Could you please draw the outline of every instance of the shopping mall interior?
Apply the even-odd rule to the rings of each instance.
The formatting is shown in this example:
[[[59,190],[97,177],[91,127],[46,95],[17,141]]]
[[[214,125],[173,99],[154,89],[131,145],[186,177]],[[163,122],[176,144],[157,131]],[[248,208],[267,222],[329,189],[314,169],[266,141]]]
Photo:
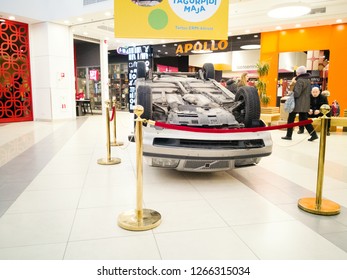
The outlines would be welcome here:
[[[224,39],[209,39],[117,38],[114,34],[114,0],[92,1],[33,1],[47,8],[38,9],[25,0],[14,0],[0,5],[1,83],[0,98],[0,260],[347,260],[347,122],[347,101],[343,84],[345,79],[347,24],[347,1],[304,1],[310,8],[309,14],[289,19],[273,19],[266,14],[271,8],[286,1],[229,1],[228,32]],[[267,75],[268,102],[259,101],[260,117],[271,136],[272,152],[253,165],[220,171],[198,172],[155,167],[139,154],[139,141],[133,140],[135,134],[132,89],[136,84],[131,75],[138,61],[145,61],[154,72],[203,72],[205,63],[214,63],[215,85],[221,80],[238,79],[246,72],[252,87],[260,80],[257,63],[267,61],[270,69]],[[320,129],[327,124],[319,119],[313,122],[319,138],[311,142],[309,132],[299,133],[296,125],[290,142],[280,138],[285,136],[288,113],[284,113],[284,97],[299,65],[305,65],[314,85],[330,92],[328,105],[338,100],[341,113],[331,120],[330,135]],[[126,212],[139,210],[139,206],[160,213],[160,220],[155,226],[143,229],[126,228],[118,221]],[[300,200],[314,201],[313,212],[303,209]],[[153,9],[152,5],[162,5],[166,1],[128,1],[145,3]],[[333,206],[325,212],[316,209],[323,202]],[[130,48],[151,51],[136,53],[136,64]],[[112,159],[116,161],[111,164],[99,164]],[[110,141],[119,143],[111,146]]]

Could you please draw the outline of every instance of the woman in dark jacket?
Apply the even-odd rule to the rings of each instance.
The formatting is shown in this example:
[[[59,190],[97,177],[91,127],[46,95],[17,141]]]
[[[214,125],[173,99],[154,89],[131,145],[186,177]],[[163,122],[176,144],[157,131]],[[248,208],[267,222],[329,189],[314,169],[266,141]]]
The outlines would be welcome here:
[[[303,121],[308,119],[307,113],[310,109],[311,84],[310,79],[310,75],[306,71],[306,66],[299,66],[296,71],[297,76],[291,81],[295,84],[293,89],[295,101],[295,107],[293,112],[289,113],[287,123],[293,123],[297,114],[299,114],[299,121]],[[311,123],[304,126],[311,136],[307,141],[313,141],[319,138],[318,137]],[[285,137],[282,137],[282,139],[287,140],[292,140],[293,128],[287,128],[287,133]]]

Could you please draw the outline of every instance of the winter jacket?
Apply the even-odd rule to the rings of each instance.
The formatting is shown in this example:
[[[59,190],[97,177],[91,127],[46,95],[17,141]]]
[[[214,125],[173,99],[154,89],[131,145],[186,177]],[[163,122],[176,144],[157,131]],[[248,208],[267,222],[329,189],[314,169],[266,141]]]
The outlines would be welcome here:
[[[293,90],[294,94],[295,102],[295,107],[293,111],[298,113],[301,112],[308,112],[310,109],[311,84],[310,78],[310,74],[306,73],[304,74],[298,75],[296,78],[296,82]]]
[[[229,79],[226,83],[228,90],[235,94],[237,91],[237,84],[233,79]]]
[[[315,97],[311,95],[310,102],[310,109],[315,110],[320,110],[320,107],[324,104],[328,104],[328,102],[327,97],[321,94],[320,94],[316,97]]]

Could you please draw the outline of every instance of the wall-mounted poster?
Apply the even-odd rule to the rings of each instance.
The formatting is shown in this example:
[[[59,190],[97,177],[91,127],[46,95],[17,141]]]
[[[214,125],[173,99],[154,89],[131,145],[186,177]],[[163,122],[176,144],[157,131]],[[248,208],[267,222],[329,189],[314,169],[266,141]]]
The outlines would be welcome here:
[[[114,0],[114,5],[115,37],[124,38],[152,38],[175,39],[206,39],[225,40],[228,36],[228,17],[229,1],[225,0],[125,0]]]

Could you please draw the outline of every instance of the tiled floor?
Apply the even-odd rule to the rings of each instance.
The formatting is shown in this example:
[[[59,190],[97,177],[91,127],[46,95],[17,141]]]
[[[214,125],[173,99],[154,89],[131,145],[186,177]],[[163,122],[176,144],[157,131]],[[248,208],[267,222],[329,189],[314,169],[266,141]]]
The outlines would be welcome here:
[[[107,157],[105,121],[103,116],[80,117],[75,121],[45,122],[27,122],[0,125],[0,259],[67,259],[178,260],[182,259],[209,260],[264,260],[347,259],[347,133],[336,132],[327,138],[323,193],[324,197],[341,204],[341,214],[334,216],[320,216],[307,213],[297,208],[297,200],[304,197],[315,197],[319,141],[307,142],[308,134],[293,135],[293,141],[288,142],[280,139],[284,131],[272,131],[274,146],[273,154],[269,157],[262,159],[258,166],[211,174],[187,173],[152,168],[144,164],[144,207],[156,210],[162,214],[162,224],[153,230],[136,232],[124,230],[117,225],[117,219],[120,213],[133,209],[136,205],[135,144],[126,140],[132,129],[132,115],[120,111],[117,115],[117,140],[125,142],[124,146],[112,148],[112,156],[122,159],[120,164],[108,166],[96,164],[98,159]]]

